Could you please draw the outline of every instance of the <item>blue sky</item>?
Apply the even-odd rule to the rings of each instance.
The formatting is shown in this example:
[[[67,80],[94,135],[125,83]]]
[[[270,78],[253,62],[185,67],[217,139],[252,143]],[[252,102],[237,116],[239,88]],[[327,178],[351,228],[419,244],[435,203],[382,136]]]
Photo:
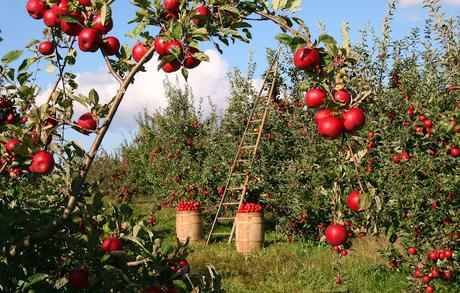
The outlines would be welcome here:
[[[265,67],[265,47],[275,47],[276,43],[272,37],[281,31],[273,24],[256,22],[254,26],[252,43],[248,45],[241,43],[224,49],[223,57],[212,51],[206,51],[211,54],[211,64],[202,65],[191,73],[190,83],[194,89],[196,96],[210,96],[216,99],[219,106],[225,107],[225,95],[228,88],[225,79],[225,73],[235,66],[245,70],[248,58],[248,53],[251,49],[255,54],[259,74]],[[369,24],[373,25],[378,33],[387,9],[387,0],[336,0],[314,1],[303,0],[302,10],[296,15],[304,20],[311,29],[313,38],[318,36],[317,22],[322,21],[326,26],[329,33],[335,37],[340,38],[340,26],[343,21],[349,21],[352,41],[356,41],[358,36],[358,30]],[[135,124],[133,116],[145,107],[152,111],[160,106],[164,108],[165,102],[161,86],[165,74],[154,72],[156,66],[151,66],[147,69],[152,71],[138,78],[141,85],[129,92],[120,112],[116,117],[114,127],[104,145],[105,149],[112,149],[117,146],[124,137],[129,138],[135,131]],[[0,0],[0,24],[1,36],[4,40],[0,45],[0,56],[11,50],[21,48],[30,39],[42,39],[43,23],[29,17],[25,9],[26,0]],[[94,86],[100,94],[109,96],[115,85],[104,69],[103,61],[98,54],[83,53],[79,55],[78,62],[73,71],[80,75],[80,82],[84,85],[82,91],[86,92]],[[397,38],[409,34],[412,27],[422,25],[425,14],[421,4],[422,0],[401,0],[400,7],[396,13],[392,36]],[[129,0],[117,0],[113,6],[114,29],[110,34],[119,37],[123,43],[134,44],[132,40],[124,38],[124,33],[133,28],[127,24],[134,14],[134,9]],[[444,0],[444,7],[448,15],[460,15],[460,0]],[[42,73],[39,81],[45,92],[56,75]],[[90,138],[72,134],[72,138],[82,141],[85,146],[89,146]],[[210,45],[204,45],[203,49],[211,49]]]

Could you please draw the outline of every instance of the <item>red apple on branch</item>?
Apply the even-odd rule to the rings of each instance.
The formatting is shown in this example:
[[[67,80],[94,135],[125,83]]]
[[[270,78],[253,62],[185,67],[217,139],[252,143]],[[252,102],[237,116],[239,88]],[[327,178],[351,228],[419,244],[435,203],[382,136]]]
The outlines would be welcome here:
[[[55,49],[54,44],[50,41],[45,41],[40,43],[38,49],[41,54],[47,56],[53,54]]]
[[[327,97],[327,94],[325,90],[321,88],[313,88],[306,92],[305,98],[305,102],[308,107],[311,108],[315,108],[322,105],[325,101]]]
[[[329,138],[335,138],[339,137],[342,133],[343,125],[342,121],[338,118],[333,116],[329,116],[319,120],[318,125],[318,133],[322,136]]]
[[[115,237],[110,237],[106,239],[105,239],[102,244],[102,248],[103,252],[109,252],[118,251],[122,250],[122,245],[121,240]]]
[[[299,69],[310,70],[316,68],[320,63],[320,55],[316,48],[301,48],[296,51],[296,52],[294,56],[294,63],[295,67]]]
[[[102,23],[102,18],[100,14],[99,14],[95,16],[92,21],[92,28],[93,28],[99,32],[99,34],[103,35],[106,34],[112,30],[113,26],[113,22],[112,18],[107,18],[105,19],[105,23]]]
[[[343,123],[344,127],[347,131],[353,132],[358,130],[364,126],[365,122],[365,115],[363,111],[359,108],[352,108],[342,114]]]
[[[45,174],[49,173],[53,170],[55,162],[53,157],[49,152],[43,151],[39,151],[33,155],[32,163],[29,168],[29,170],[33,173],[41,174]]]
[[[26,10],[28,11],[29,15],[35,19],[41,19],[48,8],[46,3],[44,2],[46,1],[38,0],[29,0],[26,5]]]
[[[45,25],[49,27],[58,27],[60,24],[60,19],[53,9],[50,9],[46,10],[43,16],[43,20]]]
[[[337,224],[330,224],[326,229],[326,233],[325,231],[326,236],[326,240],[332,245],[337,246],[335,245],[340,245],[344,243],[347,240],[348,234],[347,228],[343,225]]]
[[[199,52],[199,50],[193,47],[189,47],[187,52],[186,57],[184,61],[184,67],[190,69],[196,68],[201,62],[201,60],[195,58],[193,55],[194,54]]]
[[[195,18],[193,19],[193,23],[198,26],[200,26],[200,27],[204,25],[211,14],[211,12],[208,8],[204,6],[200,6],[195,9]]]
[[[164,3],[164,7],[168,10],[172,12],[177,12],[179,10],[180,4],[180,0],[164,0],[163,3]]]
[[[93,28],[87,28],[83,30],[82,30],[78,36],[78,44],[81,51],[86,52],[95,52],[99,49],[101,42],[101,36],[97,30]]]
[[[118,39],[115,37],[111,36],[104,39],[103,38],[102,45],[103,51],[107,56],[111,56],[116,55],[119,51],[120,47],[120,43]]]
[[[140,43],[138,43],[133,47],[132,52],[133,59],[137,62],[139,62],[145,55],[147,53],[148,49],[144,44]]]
[[[168,54],[167,42],[162,38],[160,37],[156,37],[154,44],[155,50],[160,56]]]
[[[77,125],[84,129],[89,130],[96,130],[97,126],[97,122],[96,120],[91,113],[88,112],[80,116],[78,120],[77,121]]]
[[[339,103],[343,106],[346,107],[350,104],[351,100],[351,96],[349,92],[348,91],[344,89],[339,89],[341,90],[336,91],[333,96],[334,100]]]

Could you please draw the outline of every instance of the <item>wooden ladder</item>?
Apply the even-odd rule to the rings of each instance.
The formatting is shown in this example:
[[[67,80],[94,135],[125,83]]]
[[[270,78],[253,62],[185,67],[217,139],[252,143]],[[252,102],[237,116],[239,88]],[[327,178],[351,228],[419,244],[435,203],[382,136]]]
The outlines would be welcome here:
[[[279,49],[273,61],[268,70],[261,89],[255,100],[252,108],[243,134],[227,179],[223,194],[207,239],[207,244],[209,244],[212,237],[217,237],[228,236],[228,244],[230,245],[232,241],[236,226],[235,219],[237,210],[244,201],[248,188],[248,184],[250,180],[252,163],[256,156],[262,138],[264,127],[269,111],[278,73],[278,65]],[[220,222],[233,222],[231,232],[223,233],[214,232]],[[234,196],[236,191],[239,193],[239,199]],[[223,213],[231,214],[231,216],[224,216]],[[269,85],[269,77],[273,77]],[[228,212],[227,208],[234,208]]]

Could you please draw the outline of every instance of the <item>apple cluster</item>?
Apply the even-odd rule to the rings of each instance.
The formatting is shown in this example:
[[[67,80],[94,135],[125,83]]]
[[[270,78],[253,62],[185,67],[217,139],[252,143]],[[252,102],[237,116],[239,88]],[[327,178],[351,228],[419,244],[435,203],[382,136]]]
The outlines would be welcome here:
[[[94,13],[91,0],[79,0],[77,5],[69,0],[59,0],[50,6],[45,1],[39,0],[28,0],[26,8],[30,16],[35,19],[43,19],[44,26],[61,31],[69,36],[77,37],[80,50],[84,52],[95,52],[102,48],[103,52],[109,56],[117,54],[120,48],[120,41],[115,37],[111,36],[102,38],[113,29],[113,19],[109,16],[103,16],[99,13]],[[48,40],[40,43],[38,48],[40,53],[46,56],[54,54],[56,44],[52,41]]]
[[[3,155],[0,162],[0,174],[7,171],[11,177],[15,178],[21,176],[22,173],[27,172],[38,174],[46,174],[51,172],[54,168],[55,162],[52,154],[47,151],[43,150],[39,136],[36,131],[32,131],[21,136],[9,137],[4,140],[0,138],[0,148],[5,150],[1,152]],[[20,123],[27,123],[27,118],[21,119],[15,106],[14,100],[8,100],[0,97],[0,130],[5,126],[10,124],[17,125]]]
[[[438,262],[447,262],[453,260],[453,251],[450,249],[441,250],[441,249],[429,251],[426,257],[430,261],[435,264],[430,264],[429,268],[425,270],[421,267],[416,268],[413,273],[414,278],[419,279],[422,284],[428,286],[425,286],[425,291],[430,293],[435,291],[435,287],[431,285],[428,285],[433,279],[442,278],[446,280],[451,279],[453,275],[452,271],[448,269],[442,270],[437,266]],[[411,257],[417,255],[417,251],[416,247],[408,247],[408,253]]]
[[[254,203],[242,203],[239,207],[237,212],[240,213],[258,213],[262,212],[262,205]]]
[[[362,109],[355,107],[339,113],[334,113],[331,109],[329,102],[325,108],[320,109],[314,116],[314,121],[317,126],[317,130],[320,135],[330,139],[333,139],[341,136],[344,130],[354,132],[362,128],[365,123],[365,115]],[[306,70],[312,70],[321,71],[321,56],[319,52],[316,48],[309,48],[305,47],[297,50],[294,56],[294,64],[297,69]],[[326,104],[328,93],[323,87],[315,87],[307,91],[305,97],[305,102],[308,108],[318,108]],[[342,88],[335,91],[332,96],[334,102],[344,108],[348,107],[351,103],[351,95],[349,91],[344,88]]]
[[[413,125],[414,132],[418,135],[425,136],[429,139],[431,139],[435,124],[435,123],[432,119],[428,119],[424,113],[420,113],[421,109],[415,109],[415,106],[412,102],[407,109],[407,114],[410,119],[415,116],[415,111],[420,112],[414,123],[409,120],[405,120],[402,124],[406,127]],[[445,148],[446,146],[446,153],[453,157],[457,157],[460,156],[460,148],[457,146],[450,146],[448,140],[444,140],[442,143]],[[456,120],[452,119],[449,124],[451,131],[455,134],[460,134],[460,127]],[[429,152],[430,155],[435,156],[438,154],[438,150],[434,149],[430,149]],[[455,90],[455,87],[449,86],[448,89],[450,91]],[[394,157],[393,162],[397,164]],[[410,98],[408,97],[402,97],[405,98]]]
[[[201,207],[199,203],[198,202],[190,201],[187,201],[183,202],[179,202],[177,206],[176,211],[180,212],[183,211],[200,211],[201,209]]]
[[[185,48],[184,43],[171,37],[167,31],[163,31],[161,35],[156,37],[153,44],[154,49],[159,55],[160,61],[165,60],[169,62],[163,62],[161,67],[164,72],[169,73],[177,71],[183,67],[187,69],[192,69],[198,66],[202,62],[194,56],[200,52],[197,48],[189,46]],[[179,19],[181,0],[163,0],[164,11],[163,12],[163,17],[165,20],[174,19]],[[195,9],[195,15],[192,21],[197,27],[203,27],[212,14],[210,9],[205,6],[200,6]],[[138,62],[144,57],[152,45],[139,43],[132,48],[132,55],[135,61]]]

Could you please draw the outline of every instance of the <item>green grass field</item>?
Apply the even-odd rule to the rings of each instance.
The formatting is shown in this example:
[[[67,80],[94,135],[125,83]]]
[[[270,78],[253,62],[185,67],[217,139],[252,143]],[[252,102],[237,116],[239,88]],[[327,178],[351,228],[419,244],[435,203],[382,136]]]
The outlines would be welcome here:
[[[347,256],[343,258],[342,278],[345,284],[339,286],[335,285],[335,279],[334,264],[336,257],[330,246],[304,242],[294,242],[290,244],[282,241],[283,237],[272,232],[266,232],[266,245],[263,249],[245,257],[237,252],[234,245],[229,247],[225,241],[208,245],[202,243],[190,245],[194,251],[189,258],[191,269],[196,273],[205,273],[207,264],[214,265],[222,277],[222,287],[228,292],[259,292],[263,293],[274,292],[402,292],[406,289],[405,275],[389,268],[388,264],[380,257],[377,250],[383,246],[385,241],[379,241],[371,237],[360,238],[355,241]],[[164,209],[156,214],[157,218],[157,225],[154,229],[171,243],[175,242],[175,211],[171,209]],[[146,213],[149,209],[145,204],[134,204],[133,208],[140,214]]]

